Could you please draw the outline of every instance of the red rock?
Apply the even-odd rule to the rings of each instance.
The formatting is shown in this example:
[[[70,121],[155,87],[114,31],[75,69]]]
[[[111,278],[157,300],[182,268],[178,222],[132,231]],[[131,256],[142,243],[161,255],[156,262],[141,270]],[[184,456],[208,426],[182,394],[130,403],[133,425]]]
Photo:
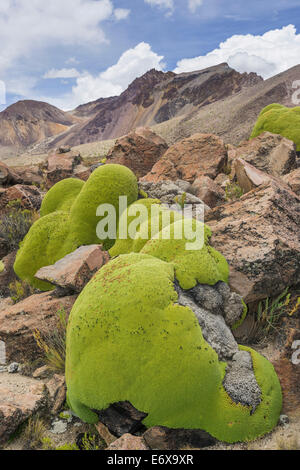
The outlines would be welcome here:
[[[227,164],[227,149],[222,139],[211,134],[196,134],[173,145],[169,149],[146,176],[141,181],[156,182],[166,180],[170,180],[175,181],[179,179],[192,183],[201,176],[207,176],[214,180]]]
[[[45,385],[27,377],[5,373],[0,373],[0,445],[5,443],[9,438],[18,428],[27,419],[32,415],[42,409],[47,405],[47,395]]]
[[[43,355],[36,342],[34,336],[35,329],[38,329],[42,335],[48,333],[57,327],[57,312],[63,308],[68,315],[76,299],[76,296],[72,296],[60,298],[56,298],[50,293],[44,293],[31,296],[17,304],[0,311],[0,341],[4,342],[6,347],[7,363],[16,362],[21,363],[35,360]]]
[[[149,448],[146,444],[143,438],[141,437],[134,436],[130,434],[124,434],[122,437],[112,443],[106,450],[111,451],[123,451],[144,450],[149,450]]]
[[[207,176],[202,176],[197,178],[191,187],[195,190],[195,195],[204,202],[211,208],[213,208],[225,202],[225,191],[217,184],[213,180]]]
[[[116,438],[113,434],[112,435],[106,426],[103,423],[99,422],[95,425],[95,426],[100,436],[105,442],[108,446],[117,440],[117,436]]]
[[[93,276],[102,266],[108,262],[110,258],[108,252],[102,250],[101,245],[91,245],[87,246],[82,246],[72,253],[66,256],[51,266],[43,267],[36,273],[35,277],[43,281],[48,281],[58,287],[75,292],[80,292]]]
[[[2,162],[0,162],[0,186],[6,187],[17,184],[22,183],[22,181],[20,177],[14,170],[10,169],[7,165]]]
[[[299,206],[300,198],[286,186],[272,180],[271,182],[252,191],[233,202],[217,207],[208,213],[205,221],[213,230],[212,245],[226,257],[231,269],[230,285],[232,289],[241,295],[247,303],[274,296],[283,292],[286,288],[299,282],[300,250],[300,242],[299,227],[300,221]]]
[[[238,157],[233,163],[232,175],[234,175],[234,179],[237,180],[238,185],[242,188],[244,194],[254,189],[263,184],[268,184],[274,177],[271,176],[259,170],[242,159]]]
[[[67,153],[56,153],[50,154],[47,160],[46,165],[46,183],[48,188],[49,188],[58,182],[62,180],[73,176],[73,173],[76,167],[82,163],[82,159],[79,153],[73,152],[69,152]]]
[[[41,170],[38,166],[33,166],[29,167],[14,167],[14,170],[18,175],[20,179],[21,184],[26,185],[35,185],[39,186],[43,184],[44,180],[42,171]]]
[[[50,406],[51,412],[54,416],[60,411],[64,404],[66,399],[66,392],[65,377],[62,375],[55,374],[52,379],[47,382],[46,385],[49,393],[50,401]]]
[[[17,185],[4,189],[0,187],[0,213],[6,213],[10,211],[12,207],[8,204],[18,201],[18,207],[29,210],[39,210],[42,201],[41,192],[34,186]]]
[[[146,175],[167,150],[168,146],[164,140],[148,128],[141,127],[125,136],[118,139],[117,140],[114,146],[107,155],[107,163],[115,163],[124,165],[131,169],[138,177],[142,177]]]
[[[283,177],[283,181],[291,187],[292,191],[296,193],[298,195],[300,195],[300,168],[299,168],[288,174]]]
[[[280,176],[288,173],[295,169],[297,156],[295,143],[279,135],[266,132],[251,140],[242,142],[237,148],[228,152],[229,162],[233,163],[235,159],[240,158],[254,166],[256,168],[264,172],[274,176]]]

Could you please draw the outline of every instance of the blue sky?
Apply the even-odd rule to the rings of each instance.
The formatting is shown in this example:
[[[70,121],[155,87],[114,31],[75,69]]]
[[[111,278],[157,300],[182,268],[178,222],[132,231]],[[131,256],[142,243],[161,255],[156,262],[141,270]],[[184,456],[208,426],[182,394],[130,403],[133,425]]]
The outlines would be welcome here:
[[[99,98],[121,93],[134,78],[141,75],[151,68],[181,72],[204,68],[225,61],[241,72],[254,71],[267,78],[300,62],[300,11],[299,0],[253,0],[248,3],[242,0],[49,0],[0,0],[0,81],[0,109],[4,109],[3,88],[6,84],[6,106],[20,99],[35,99],[47,101],[64,109],[71,109],[80,104]]]

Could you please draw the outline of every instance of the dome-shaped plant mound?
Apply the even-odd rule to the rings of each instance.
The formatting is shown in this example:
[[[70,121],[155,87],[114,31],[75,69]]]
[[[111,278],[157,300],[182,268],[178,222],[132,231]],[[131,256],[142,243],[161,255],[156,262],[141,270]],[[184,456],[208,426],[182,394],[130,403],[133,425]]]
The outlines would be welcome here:
[[[288,108],[279,104],[271,104],[263,109],[260,114],[250,137],[254,138],[267,131],[275,134],[279,134],[284,137],[293,141],[297,147],[297,151],[300,151],[300,107]]]
[[[56,184],[48,191],[43,200],[40,212],[41,218],[49,214],[54,212],[59,211],[69,212],[75,200],[81,191],[85,183],[81,180],[73,178],[69,178],[61,181]]]
[[[272,365],[264,358],[252,350],[236,347],[236,354],[247,354],[252,362],[260,399],[254,408],[235,402],[225,389],[227,367],[210,344],[205,340],[196,312],[180,302],[175,276],[175,268],[172,262],[168,263],[149,255],[132,253],[128,255],[121,255],[102,268],[83,290],[73,307],[69,320],[67,332],[66,374],[69,404],[77,415],[86,422],[94,423],[98,421],[97,411],[104,410],[114,403],[129,401],[135,408],[148,415],[143,422],[147,427],[159,425],[171,428],[203,429],[219,440],[232,442],[252,440],[272,430],[277,423],[281,408],[281,389]]]
[[[61,181],[50,190],[43,206],[42,216],[31,228],[23,241],[17,254],[16,261],[14,267],[16,273],[21,279],[42,290],[49,290],[54,288],[48,283],[36,280],[34,277],[37,271],[42,267],[54,264],[57,261],[81,246],[102,243],[105,249],[109,249],[115,242],[115,233],[112,238],[99,239],[97,235],[97,226],[100,221],[105,218],[106,214],[97,216],[97,209],[104,204],[110,205],[115,210],[117,223],[119,218],[119,196],[126,196],[128,204],[132,204],[138,197],[138,188],[136,176],[127,167],[112,164],[102,166],[95,170],[84,185],[78,184],[71,180]],[[66,211],[59,211],[62,207]]]

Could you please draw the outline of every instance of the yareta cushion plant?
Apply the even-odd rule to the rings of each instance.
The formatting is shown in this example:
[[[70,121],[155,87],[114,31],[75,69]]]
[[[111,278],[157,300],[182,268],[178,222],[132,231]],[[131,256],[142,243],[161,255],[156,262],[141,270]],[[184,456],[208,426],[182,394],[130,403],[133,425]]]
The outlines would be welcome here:
[[[115,208],[117,221],[119,217],[119,196],[126,196],[129,205],[138,199],[138,186],[136,176],[127,168],[120,165],[104,165],[94,171],[86,183],[77,182],[72,179],[63,180],[53,187],[46,196],[42,206],[41,217],[31,228],[23,241],[17,254],[14,269],[20,279],[25,280],[34,287],[43,290],[54,289],[51,284],[34,279],[36,272],[42,267],[53,264],[82,245],[98,244],[102,243],[105,249],[109,249],[115,243],[115,239],[99,240],[96,231],[97,225],[104,216],[97,216],[97,208],[103,204],[110,204]]]
[[[279,104],[271,104],[263,109],[260,114],[251,135],[251,138],[257,137],[264,132],[268,131],[275,134],[279,134],[293,141],[296,145],[298,151],[300,151],[300,107],[288,108]]]
[[[114,403],[128,401],[137,409],[148,415],[142,423],[148,427],[159,425],[171,428],[200,429],[205,430],[217,439],[228,442],[250,441],[271,431],[278,422],[282,401],[280,384],[272,365],[263,357],[251,349],[237,346],[238,354],[246,354],[252,362],[254,376],[259,392],[259,400],[255,408],[234,401],[225,388],[227,365],[205,339],[197,317],[193,309],[180,303],[175,265],[147,254],[133,253],[117,257],[101,269],[82,291],[73,307],[69,320],[67,332],[66,375],[68,403],[80,418],[90,424],[98,421],[97,410],[104,410]],[[224,271],[224,265],[214,279],[221,279]],[[209,271],[208,280],[212,280],[210,272],[216,272],[215,267]]]
[[[54,185],[47,193],[43,199],[40,212],[40,216],[43,217],[51,213],[58,211],[70,212],[70,210],[75,200],[81,191],[85,183],[81,180],[73,178],[69,178],[61,181]]]

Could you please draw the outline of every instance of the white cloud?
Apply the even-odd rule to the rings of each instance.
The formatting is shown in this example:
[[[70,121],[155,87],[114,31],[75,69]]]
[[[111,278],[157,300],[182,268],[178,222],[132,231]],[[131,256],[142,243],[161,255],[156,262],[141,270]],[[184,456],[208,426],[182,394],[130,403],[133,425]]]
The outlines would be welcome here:
[[[70,109],[74,108],[80,104],[86,103],[98,99],[118,95],[122,93],[135,78],[142,75],[151,69],[163,70],[165,66],[163,62],[164,57],[153,52],[149,44],[142,42],[134,48],[130,49],[123,53],[117,63],[98,75],[94,76],[86,72],[76,79],[76,85],[72,87],[72,92],[59,99],[45,99],[63,109]]]
[[[300,35],[292,24],[280,29],[272,30],[267,32],[261,36],[247,35],[234,35],[218,46],[220,47],[205,55],[189,59],[183,59],[178,62],[174,72],[178,73],[198,70],[206,68],[226,61],[233,68],[240,72],[255,72],[264,77],[265,79],[282,72],[298,64],[300,55]]]
[[[197,9],[197,8],[203,4],[203,0],[189,0],[188,5],[190,10],[194,13]]]
[[[174,9],[174,0],[144,0],[144,1],[152,6],[156,6],[169,10],[171,13]]]
[[[59,70],[57,69],[52,69],[45,73],[43,77],[45,79],[53,79],[64,78],[62,79],[69,78],[77,78],[81,76],[80,72],[74,68],[68,69],[69,68],[64,68]]]
[[[37,50],[53,46],[99,44],[107,41],[104,33],[99,24],[112,17],[114,11],[111,0],[51,0],[47,2],[43,0],[1,0],[0,7],[0,42],[1,46],[0,67],[0,74],[3,74],[6,70],[15,65],[18,60],[32,56]]]
[[[68,65],[78,65],[80,63],[75,57],[71,57],[64,62]]]
[[[127,19],[130,13],[130,10],[128,9],[118,8],[114,10],[114,15],[116,20],[118,21],[122,20]]]

